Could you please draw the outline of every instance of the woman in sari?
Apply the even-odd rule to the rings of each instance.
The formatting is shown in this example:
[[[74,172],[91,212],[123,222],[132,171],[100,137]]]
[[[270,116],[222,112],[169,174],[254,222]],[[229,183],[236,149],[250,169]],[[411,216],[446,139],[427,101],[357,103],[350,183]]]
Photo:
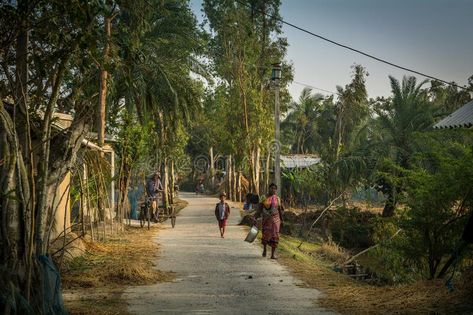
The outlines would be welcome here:
[[[277,195],[277,187],[273,182],[269,187],[269,193],[265,196],[263,201],[260,203],[254,218],[262,217],[262,237],[263,251],[262,256],[266,258],[267,252],[267,246],[271,246],[271,259],[276,259],[275,255],[275,251],[278,245],[280,228],[283,221],[282,217],[284,209],[281,203],[280,199]]]

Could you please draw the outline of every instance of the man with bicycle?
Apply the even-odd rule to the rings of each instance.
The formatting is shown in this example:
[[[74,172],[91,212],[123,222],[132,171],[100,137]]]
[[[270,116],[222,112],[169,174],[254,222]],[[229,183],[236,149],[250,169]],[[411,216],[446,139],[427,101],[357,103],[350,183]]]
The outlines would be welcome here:
[[[162,184],[161,181],[161,175],[159,171],[157,171],[154,175],[149,178],[146,185],[146,189],[148,197],[151,202],[152,216],[153,219],[156,223],[158,220],[158,200],[159,194],[162,194],[163,190]]]

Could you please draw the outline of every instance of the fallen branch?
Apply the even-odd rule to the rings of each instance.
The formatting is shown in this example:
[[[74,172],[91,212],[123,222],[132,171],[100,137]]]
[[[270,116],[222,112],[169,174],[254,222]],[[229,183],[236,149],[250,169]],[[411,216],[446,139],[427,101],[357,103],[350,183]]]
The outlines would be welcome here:
[[[314,222],[312,224],[308,232],[307,233],[307,237],[309,237],[309,235],[315,225],[318,221],[324,214],[333,204],[334,202],[340,198],[343,194],[340,194],[339,196],[332,200],[331,201],[328,206],[324,209]]]
[[[342,195],[341,193],[339,196],[332,200],[331,201],[329,204],[322,212],[312,224],[307,233],[306,238],[308,238],[310,234],[310,233],[315,225],[318,221],[324,214],[333,204],[335,201],[339,199]],[[296,247],[300,249],[303,243],[303,241],[301,241],[301,243]]]
[[[372,249],[373,249],[379,246],[381,244],[379,243],[378,243],[364,250],[363,250],[350,258],[342,264],[344,265],[348,264],[358,257]],[[393,239],[396,236],[400,233],[402,229],[398,229],[395,234],[390,237],[389,240]]]

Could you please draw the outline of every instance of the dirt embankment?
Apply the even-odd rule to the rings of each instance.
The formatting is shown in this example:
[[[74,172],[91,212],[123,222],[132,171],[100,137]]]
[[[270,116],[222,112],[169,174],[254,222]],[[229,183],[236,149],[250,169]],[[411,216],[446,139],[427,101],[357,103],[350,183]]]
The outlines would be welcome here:
[[[347,230],[347,225],[366,225],[370,218],[377,215],[376,211],[359,211],[355,213],[344,213],[334,216],[335,211],[329,210],[332,217],[328,219],[331,224],[327,227],[323,227],[324,221],[320,220],[316,227],[312,230],[311,241],[302,240],[296,236],[306,235],[310,225],[321,213],[320,208],[313,211],[304,211],[300,209],[291,209],[285,213],[285,226],[282,230],[279,247],[280,263],[288,267],[306,286],[321,290],[325,295],[318,301],[323,307],[335,310],[342,314],[473,314],[473,268],[452,280],[455,288],[451,292],[445,284],[446,280],[420,281],[408,284],[397,285],[381,284],[369,284],[344,274],[335,271],[337,266],[345,261],[353,254],[331,240],[324,242],[323,228],[329,228],[329,235],[333,235],[334,229]],[[245,214],[241,224],[252,225],[251,215]],[[347,232],[345,238],[351,238],[353,234]],[[350,214],[354,219],[350,220]]]
[[[105,242],[93,242],[88,238],[84,239],[85,250],[83,255],[76,257],[63,265],[62,276],[63,297],[67,308],[72,315],[87,314],[128,314],[127,304],[120,298],[126,287],[151,284],[161,281],[171,281],[175,276],[171,273],[162,272],[156,269],[153,262],[158,254],[159,248],[154,239],[159,233],[159,225],[152,225],[150,230],[134,226],[126,226],[124,232],[112,236]],[[187,203],[180,202],[178,210],[184,208]]]
[[[335,310],[342,314],[473,314],[473,267],[469,272],[463,273],[462,277],[454,279],[454,290],[450,292],[445,285],[445,280],[425,281],[419,281],[414,283],[401,285],[372,285],[353,279],[346,275],[333,271],[334,262],[341,255],[339,250],[333,246],[325,244],[318,244],[303,242],[299,239],[284,235],[280,239],[280,262],[290,268],[295,275],[309,287],[321,290],[325,295],[319,301],[321,306]]]

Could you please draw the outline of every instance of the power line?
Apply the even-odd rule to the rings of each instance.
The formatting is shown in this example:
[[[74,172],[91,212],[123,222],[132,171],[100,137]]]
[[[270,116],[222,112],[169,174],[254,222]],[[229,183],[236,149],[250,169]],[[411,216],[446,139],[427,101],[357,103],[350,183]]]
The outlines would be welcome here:
[[[304,83],[293,80],[292,83],[298,84],[309,88],[325,92],[330,94],[337,95],[341,95],[337,92],[334,92],[320,88]]]
[[[271,15],[261,10],[253,8],[251,5],[240,0],[235,1],[264,15],[274,19],[284,24],[303,32],[315,37],[323,40],[335,45],[357,53],[380,62],[391,66],[400,69],[431,79],[439,81],[446,84],[454,86],[458,88],[466,90],[466,88],[458,85],[452,82],[450,82],[409,68],[401,66],[383,59],[364,52],[362,51],[340,43],[323,36],[319,35],[308,30],[293,24],[275,16],[271,16]]]

